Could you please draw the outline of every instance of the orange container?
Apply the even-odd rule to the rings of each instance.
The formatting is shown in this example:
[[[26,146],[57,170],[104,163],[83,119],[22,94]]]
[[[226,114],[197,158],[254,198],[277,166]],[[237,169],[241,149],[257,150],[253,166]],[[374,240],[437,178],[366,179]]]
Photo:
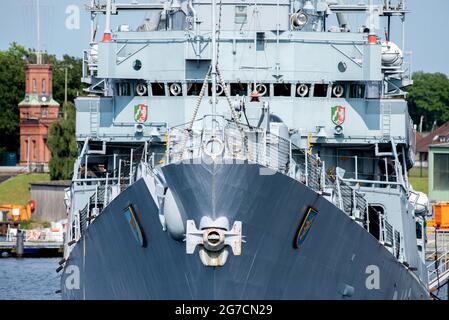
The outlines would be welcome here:
[[[449,202],[442,202],[433,205],[434,217],[433,221],[434,220],[436,227],[443,228],[449,228]]]

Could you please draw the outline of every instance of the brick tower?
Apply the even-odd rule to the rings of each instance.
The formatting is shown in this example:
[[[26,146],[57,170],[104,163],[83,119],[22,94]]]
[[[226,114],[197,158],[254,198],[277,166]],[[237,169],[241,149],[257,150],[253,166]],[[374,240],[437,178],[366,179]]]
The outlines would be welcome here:
[[[52,66],[47,64],[30,64],[26,66],[26,86],[25,99],[19,104],[20,120],[20,165],[40,168],[47,171],[51,155],[47,145],[47,136],[50,125],[58,120],[59,114],[59,105],[56,101],[52,99]]]

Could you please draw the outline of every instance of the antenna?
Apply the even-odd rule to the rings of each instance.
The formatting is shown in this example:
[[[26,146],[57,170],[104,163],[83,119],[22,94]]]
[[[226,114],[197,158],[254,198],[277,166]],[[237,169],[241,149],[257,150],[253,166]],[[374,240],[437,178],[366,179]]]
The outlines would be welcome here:
[[[38,64],[42,64],[42,57],[40,49],[40,0],[36,0],[37,21],[37,41],[36,62]]]
[[[211,6],[212,22],[212,36],[211,40],[212,50],[212,62],[211,60],[212,66],[211,72],[212,98],[212,110],[213,118],[215,121],[216,109],[216,92],[217,88],[216,84],[217,68],[216,70],[217,64],[217,58],[216,53],[217,55],[216,40],[216,4],[216,0],[212,0]],[[213,129],[215,126],[214,124]]]
[[[110,30],[111,24],[110,26],[111,20],[111,9],[112,3],[111,5],[111,0],[107,0],[106,6],[106,10],[105,27],[103,38],[103,42],[109,42],[112,40],[111,33],[111,28]]]

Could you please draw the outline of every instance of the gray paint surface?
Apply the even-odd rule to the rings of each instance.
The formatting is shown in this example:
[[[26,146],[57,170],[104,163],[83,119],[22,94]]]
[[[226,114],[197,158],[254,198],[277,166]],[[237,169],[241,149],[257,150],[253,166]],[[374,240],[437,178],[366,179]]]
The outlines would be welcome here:
[[[394,299],[427,299],[428,295],[425,287],[372,236],[328,201],[300,183],[281,174],[266,176],[259,175],[260,165],[208,165],[172,164],[163,168],[168,187],[172,190],[187,218],[195,220],[197,224],[202,216],[217,217],[225,216],[232,222],[238,220],[243,222],[243,234],[247,237],[240,256],[230,255],[226,264],[220,268],[211,268],[203,266],[197,254],[189,255],[185,254],[185,244],[171,238],[162,228],[159,222],[157,208],[143,180],[139,180],[118,196],[92,224],[84,236],[75,246],[63,272],[62,281],[63,298],[68,299]],[[293,247],[293,242],[300,223],[306,211],[310,206],[319,212],[305,242],[298,250]],[[136,241],[124,216],[124,211],[131,203],[134,207],[147,242],[147,247],[141,247]],[[64,284],[69,275],[67,266],[77,266],[81,272],[80,290],[68,290]],[[380,271],[380,290],[368,290],[365,285],[368,276],[366,267],[376,265]],[[345,297],[341,294],[346,285],[355,288],[353,297]]]

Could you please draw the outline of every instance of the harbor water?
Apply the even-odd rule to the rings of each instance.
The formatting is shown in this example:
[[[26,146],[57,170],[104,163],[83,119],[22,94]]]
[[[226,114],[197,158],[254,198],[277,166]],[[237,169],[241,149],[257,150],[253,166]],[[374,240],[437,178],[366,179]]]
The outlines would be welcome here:
[[[55,272],[60,258],[26,258],[2,257],[0,254],[0,300],[61,300],[61,293],[56,293],[60,288],[60,275]],[[440,289],[437,295],[440,299],[447,300],[448,294],[447,285]],[[0,236],[0,241],[5,239]]]
[[[13,258],[0,258],[0,300],[57,300],[61,299],[61,295],[55,292],[60,288],[60,276],[55,271],[58,264],[58,258],[25,258],[21,259]]]
[[[23,259],[9,258],[0,258],[0,300],[57,300],[61,299],[61,295],[55,292],[59,289],[60,276],[55,271],[58,264],[58,258],[27,258]],[[438,295],[440,299],[447,300],[447,286],[441,289]]]

